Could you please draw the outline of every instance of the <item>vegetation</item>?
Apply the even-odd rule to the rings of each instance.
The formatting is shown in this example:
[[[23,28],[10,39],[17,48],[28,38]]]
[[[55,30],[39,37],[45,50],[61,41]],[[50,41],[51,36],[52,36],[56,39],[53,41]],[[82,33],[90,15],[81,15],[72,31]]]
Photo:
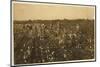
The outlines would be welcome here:
[[[94,20],[76,19],[78,20],[66,20],[68,19],[61,20],[57,19],[59,20],[37,20],[19,21],[14,20],[14,60],[15,64],[21,64],[38,63],[50,62],[65,61],[76,60],[93,59],[94,57]]]

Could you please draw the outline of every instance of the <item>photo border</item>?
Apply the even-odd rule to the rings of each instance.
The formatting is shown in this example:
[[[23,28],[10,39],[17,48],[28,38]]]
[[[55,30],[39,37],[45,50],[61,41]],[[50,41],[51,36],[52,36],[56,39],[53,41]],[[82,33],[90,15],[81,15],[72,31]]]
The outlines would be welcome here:
[[[96,17],[96,13],[97,15],[96,10],[96,5],[92,5],[82,4],[78,4],[64,3],[51,2],[47,2],[35,1],[25,1],[15,0],[17,1],[10,0],[10,48],[11,46],[10,51],[10,65],[11,67],[22,66],[32,66],[41,65],[45,65],[58,64],[63,64],[72,63],[76,63],[89,62],[96,62],[96,49],[97,51],[96,44],[96,37],[97,39],[96,34],[96,25],[97,27],[96,23],[97,25],[96,20],[97,20]],[[12,25],[13,25],[12,21],[13,23],[12,14],[13,10],[12,9],[12,3],[14,2],[22,2],[31,3],[29,2],[33,3],[37,3],[48,4],[52,4],[65,5],[65,6],[68,5],[83,6],[90,6],[91,8],[91,6],[95,8],[95,12],[94,15],[95,13],[94,26],[94,49],[95,47],[94,52],[94,59],[92,60],[86,59],[88,60],[78,60],[64,61],[50,62],[44,63],[38,63],[24,64],[14,64],[12,60],[12,56],[13,57],[12,54],[12,44],[13,46],[12,42],[13,38],[12,40],[13,33],[12,35],[13,31],[12,29],[13,29]],[[15,58],[13,58],[13,59],[14,59]]]

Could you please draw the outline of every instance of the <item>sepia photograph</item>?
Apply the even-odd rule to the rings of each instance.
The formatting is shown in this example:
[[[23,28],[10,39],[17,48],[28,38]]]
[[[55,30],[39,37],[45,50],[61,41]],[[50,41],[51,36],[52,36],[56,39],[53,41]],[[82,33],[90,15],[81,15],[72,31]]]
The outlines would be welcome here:
[[[21,2],[13,1],[12,4],[12,45],[12,65],[32,65],[44,64],[63,63],[80,62],[91,61],[95,61],[96,55],[95,57],[96,51],[96,30],[95,11],[96,7],[93,5],[89,5],[67,4],[53,3],[49,3],[31,2]]]

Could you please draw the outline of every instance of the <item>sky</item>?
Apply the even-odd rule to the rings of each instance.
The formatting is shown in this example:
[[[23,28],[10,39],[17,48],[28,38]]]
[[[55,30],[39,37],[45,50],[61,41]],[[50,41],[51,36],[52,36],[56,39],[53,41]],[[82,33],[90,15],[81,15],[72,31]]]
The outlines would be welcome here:
[[[68,5],[54,4],[50,4],[36,3],[30,3],[32,4],[28,3],[18,3],[14,2],[13,5],[12,9],[13,7],[13,19],[16,20],[29,20],[29,19],[34,20],[38,20],[38,19],[43,20],[47,20],[62,19],[94,19],[95,15],[95,7],[93,6],[87,6],[73,5]]]

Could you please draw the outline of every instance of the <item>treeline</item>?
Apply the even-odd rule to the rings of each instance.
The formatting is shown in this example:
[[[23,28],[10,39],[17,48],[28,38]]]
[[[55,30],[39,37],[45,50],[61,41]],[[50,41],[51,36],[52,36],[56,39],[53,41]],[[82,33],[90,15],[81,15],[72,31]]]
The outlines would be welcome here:
[[[94,22],[94,20],[92,18],[91,20],[87,19],[75,19],[71,20],[67,19],[63,19],[59,20],[61,19],[58,19],[54,20],[14,20],[14,24],[25,24],[29,23],[27,24],[32,23],[41,23],[41,22],[46,23],[59,22],[57,21],[62,22]]]

